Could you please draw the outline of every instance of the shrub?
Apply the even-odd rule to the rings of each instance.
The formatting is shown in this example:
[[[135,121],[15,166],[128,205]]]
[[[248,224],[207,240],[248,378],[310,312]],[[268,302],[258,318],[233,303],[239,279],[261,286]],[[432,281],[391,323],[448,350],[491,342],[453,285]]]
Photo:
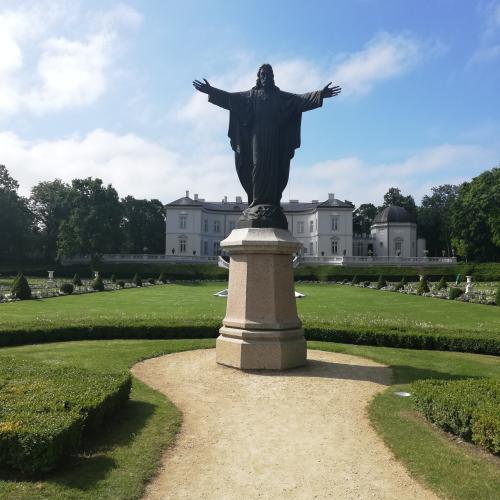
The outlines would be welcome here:
[[[380,289],[387,286],[386,280],[383,277],[383,275],[380,275],[377,282],[377,289]]]
[[[449,290],[448,295],[450,300],[454,300],[464,293],[463,290],[457,287],[450,287]]]
[[[364,287],[369,287],[371,284],[371,282],[369,281],[364,281],[363,284]]]
[[[65,294],[72,294],[74,290],[74,285],[71,283],[63,283],[60,288],[60,291]]]
[[[431,421],[446,431],[484,447],[492,453],[500,453],[500,379],[475,379],[444,381],[440,380],[421,380],[412,384],[416,407]]]
[[[82,282],[78,274],[76,273],[73,278],[72,281],[73,285],[76,286],[82,286]]]
[[[153,285],[156,284],[156,280],[153,278],[149,278],[148,280],[148,284],[149,283]]]
[[[128,373],[112,374],[94,373],[86,370],[69,367],[55,367],[29,360],[23,361],[16,358],[2,357],[0,368],[0,464],[9,466],[26,474],[37,474],[44,473],[52,469],[65,457],[79,450],[84,434],[90,434],[101,428],[104,422],[128,400],[131,386],[131,379]]]
[[[497,306],[500,306],[500,282],[497,287],[496,293],[495,296],[495,302]]]
[[[404,276],[402,276],[400,283],[401,283],[403,287],[407,285],[408,283],[407,278]]]
[[[430,291],[429,288],[428,284],[427,277],[424,275],[421,280],[420,280],[416,291],[417,295],[422,295],[423,293],[427,293]]]
[[[158,281],[165,284],[167,282],[167,278],[165,273],[163,272],[161,272],[158,278]]]
[[[105,288],[104,283],[99,273],[92,283],[92,288],[97,291],[104,291]]]
[[[119,280],[118,279],[117,284],[120,288],[124,288],[125,286],[125,281],[121,280]]]
[[[15,279],[12,285],[11,292],[12,296],[21,300],[27,300],[31,298],[31,289],[26,279],[22,273],[19,273]]]
[[[133,278],[132,281],[132,283],[138,287],[142,287],[142,281],[138,273],[136,273]]]
[[[353,285],[358,284],[359,282],[358,276],[356,275],[355,275],[352,280],[351,283]]]
[[[436,284],[435,289],[437,291],[438,291],[444,288],[445,290],[448,286],[444,276],[443,275],[440,279],[440,281]]]
[[[116,274],[112,274],[110,278],[110,281],[115,284],[116,284],[117,280],[116,276],[114,275]]]

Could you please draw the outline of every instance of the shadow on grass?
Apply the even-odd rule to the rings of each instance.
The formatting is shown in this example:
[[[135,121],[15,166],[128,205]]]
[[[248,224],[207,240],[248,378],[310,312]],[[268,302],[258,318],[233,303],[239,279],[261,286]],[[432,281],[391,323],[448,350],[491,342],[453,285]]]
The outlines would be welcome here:
[[[105,479],[110,472],[119,465],[110,454],[114,449],[126,446],[130,443],[145,425],[149,418],[154,414],[156,406],[147,402],[130,400],[126,405],[116,416],[103,427],[101,432],[91,439],[86,439],[83,446],[84,450],[80,454],[68,458],[54,471],[42,476],[28,477],[17,471],[3,467],[0,471],[0,480],[6,481],[38,483],[40,481],[62,485],[68,488],[83,491],[91,490],[97,483]]]

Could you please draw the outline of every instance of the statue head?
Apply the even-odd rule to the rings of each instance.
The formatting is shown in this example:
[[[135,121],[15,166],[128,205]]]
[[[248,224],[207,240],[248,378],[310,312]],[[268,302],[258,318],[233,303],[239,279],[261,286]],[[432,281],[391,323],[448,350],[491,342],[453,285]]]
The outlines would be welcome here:
[[[273,70],[271,65],[266,63],[261,66],[258,71],[257,75],[257,79],[255,88],[259,89],[264,88],[271,88],[275,87]]]

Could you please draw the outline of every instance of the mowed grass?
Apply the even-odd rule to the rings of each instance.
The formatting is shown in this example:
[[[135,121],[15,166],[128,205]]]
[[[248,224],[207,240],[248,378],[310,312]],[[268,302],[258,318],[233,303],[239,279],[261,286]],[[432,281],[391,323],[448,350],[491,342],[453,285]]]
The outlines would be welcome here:
[[[19,331],[39,331],[81,328],[112,327],[119,333],[120,328],[160,328],[175,327],[209,327],[215,335],[225,313],[226,299],[214,297],[214,293],[225,287],[226,283],[202,283],[198,284],[174,284],[29,301],[0,304],[0,334],[7,334]],[[500,307],[464,303],[340,285],[298,283],[295,288],[307,296],[297,301],[299,313],[306,329],[320,329],[349,332],[391,332],[411,334],[437,334],[451,337],[468,336],[495,339],[500,339]]]
[[[500,364],[497,357],[462,353],[387,348],[318,342],[309,342],[310,348],[364,356],[392,367],[394,385],[373,400],[370,406],[370,416],[375,427],[395,454],[416,478],[446,498],[467,499],[496,499],[500,490],[500,460],[481,452],[470,446],[458,443],[420,418],[413,408],[411,398],[397,398],[393,391],[407,389],[410,382],[423,378],[500,377]],[[60,470],[44,478],[29,481],[0,471],[0,498],[113,499],[131,499],[140,498],[147,482],[155,472],[163,449],[172,443],[179,428],[180,416],[175,407],[159,394],[135,380],[130,404],[104,432],[87,445],[85,452],[64,464]],[[52,343],[0,349],[0,364],[2,356],[17,356],[21,360],[35,360],[58,365],[79,366],[99,372],[118,370],[131,366],[141,359],[189,349],[214,347],[214,340],[123,340]]]

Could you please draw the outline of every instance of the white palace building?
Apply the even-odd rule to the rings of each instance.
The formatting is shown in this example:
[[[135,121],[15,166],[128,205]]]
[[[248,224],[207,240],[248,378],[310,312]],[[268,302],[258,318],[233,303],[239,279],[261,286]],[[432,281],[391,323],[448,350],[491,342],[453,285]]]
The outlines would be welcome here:
[[[402,207],[393,206],[385,208],[376,216],[369,235],[353,235],[353,214],[354,206],[350,201],[337,199],[331,192],[325,201],[313,200],[308,203],[290,199],[288,203],[281,203],[288,222],[288,226],[294,237],[302,243],[300,259],[304,264],[323,263],[342,265],[378,263],[406,265],[425,264],[453,264],[456,258],[429,258],[425,249],[425,239],[417,239],[417,226],[413,217]],[[187,190],[185,196],[166,205],[166,259],[178,261],[199,261],[216,259],[221,252],[220,243],[236,226],[241,213],[247,206],[239,196],[233,202],[224,197],[221,202],[209,202],[195,194],[191,199]]]

